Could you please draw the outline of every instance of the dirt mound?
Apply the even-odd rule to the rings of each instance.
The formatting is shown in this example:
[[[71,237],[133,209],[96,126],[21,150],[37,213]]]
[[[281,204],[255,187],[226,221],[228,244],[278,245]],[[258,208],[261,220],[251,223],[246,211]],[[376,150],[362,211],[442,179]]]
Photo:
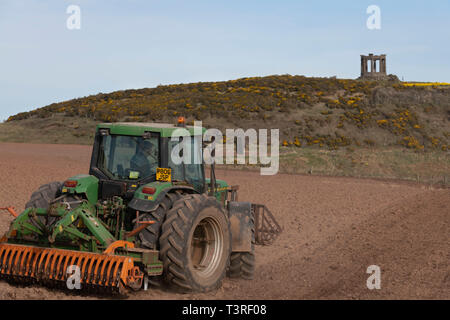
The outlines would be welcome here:
[[[273,246],[256,247],[257,267],[254,281],[226,279],[221,289],[208,294],[179,294],[160,289],[139,292],[129,297],[135,299],[331,299],[362,299],[409,298],[450,299],[449,247],[450,223],[448,213],[450,205],[450,193],[448,189],[435,189],[419,185],[347,178],[320,177],[282,174],[275,176],[260,176],[258,172],[249,172],[220,170],[216,175],[230,183],[240,185],[240,200],[267,204],[285,230]],[[91,147],[82,146],[54,145],[0,144],[0,205],[14,205],[20,212],[34,189],[47,182],[64,180],[71,175],[88,171]],[[81,296],[39,287],[16,287],[1,281],[0,286],[0,299],[69,299],[78,298],[97,299],[92,296]],[[366,270],[369,265],[378,265],[381,269],[381,290],[367,290],[366,283],[368,276]],[[12,218],[3,212],[0,216],[0,233],[5,232]]]

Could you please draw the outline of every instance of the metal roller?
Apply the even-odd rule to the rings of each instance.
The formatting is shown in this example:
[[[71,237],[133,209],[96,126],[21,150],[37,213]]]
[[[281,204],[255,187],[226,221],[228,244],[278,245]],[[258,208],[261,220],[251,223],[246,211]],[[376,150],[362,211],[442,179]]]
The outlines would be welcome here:
[[[67,281],[74,272],[68,273],[69,266],[77,266],[80,273],[79,283],[81,284],[81,289],[108,289],[112,293],[118,292],[121,293],[126,293],[126,287],[137,288],[142,284],[143,273],[134,264],[134,258],[110,254],[103,254],[48,248],[44,248],[18,245],[14,244],[2,243],[0,246],[0,278],[23,283],[39,283],[49,285],[67,286]]]

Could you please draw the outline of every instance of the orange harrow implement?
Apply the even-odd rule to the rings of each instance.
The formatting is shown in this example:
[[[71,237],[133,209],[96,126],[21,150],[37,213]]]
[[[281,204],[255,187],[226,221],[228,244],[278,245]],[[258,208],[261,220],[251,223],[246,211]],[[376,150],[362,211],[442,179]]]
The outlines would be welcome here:
[[[0,278],[20,283],[40,283],[52,286],[71,288],[67,285],[69,278],[73,279],[73,275],[74,268],[68,266],[77,266],[79,271],[79,281],[81,288],[90,291],[117,293],[126,294],[125,287],[138,288],[142,285],[143,274],[138,267],[134,265],[134,259],[129,257],[102,253],[103,254],[48,248],[33,247],[4,243],[0,243]]]
[[[5,210],[3,211],[8,211],[15,219],[18,215],[18,213],[16,212],[14,207],[3,207],[5,208],[0,207],[0,211]]]

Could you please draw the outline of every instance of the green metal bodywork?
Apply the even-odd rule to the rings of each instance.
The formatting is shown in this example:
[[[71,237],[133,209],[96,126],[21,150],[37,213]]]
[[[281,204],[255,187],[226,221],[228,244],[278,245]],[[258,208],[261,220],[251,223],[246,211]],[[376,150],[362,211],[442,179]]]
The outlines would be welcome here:
[[[155,181],[150,183],[149,183],[142,186],[138,188],[134,194],[134,198],[145,200],[156,201],[156,200],[161,193],[168,189],[173,187],[173,183],[171,182],[165,182]],[[146,187],[151,187],[156,189],[154,190],[156,190],[154,194],[146,194],[142,192],[143,188],[145,188]]]
[[[153,123],[149,124],[143,123],[102,123],[97,126],[97,131],[100,129],[110,129],[110,134],[119,135],[124,135],[141,136],[148,132],[159,133],[161,137],[193,136],[203,135],[207,128],[190,126],[182,127],[178,127],[174,125]]]
[[[48,210],[37,208],[28,208],[13,221],[7,235],[10,243],[19,243],[31,241],[40,246],[51,247],[58,247],[66,249],[72,249],[77,248],[81,251],[98,252],[105,248],[116,240],[103,223],[92,214],[96,211],[95,207],[88,201],[83,201],[79,206],[72,210],[67,208],[64,203],[55,204]],[[60,218],[57,222],[50,226],[44,223],[45,219]],[[32,237],[37,234],[39,237]]]
[[[216,189],[215,196],[218,202],[222,203],[223,204],[225,199],[226,199],[229,186],[226,181],[218,179],[216,181]],[[210,183],[210,178],[206,179],[206,184],[209,185]],[[210,189],[207,190],[210,191]]]
[[[144,185],[137,189],[134,195],[134,198],[145,200],[154,201],[158,201],[160,194],[165,192],[169,189],[175,189],[185,187],[191,187],[187,184],[181,184],[179,183],[175,184],[171,182],[163,182],[155,181]],[[216,191],[215,196],[218,201],[222,203],[223,194],[228,192],[229,186],[226,181],[222,180],[216,180]],[[150,187],[155,188],[155,192],[152,194],[146,194],[141,191],[146,187]],[[210,183],[210,179],[205,179],[207,185]]]
[[[77,194],[82,195],[84,194],[90,203],[94,205],[98,202],[98,184],[99,180],[95,176],[83,174],[79,174],[68,179],[67,180],[73,181],[77,181],[77,185],[73,188],[65,187],[62,189],[63,193]]]

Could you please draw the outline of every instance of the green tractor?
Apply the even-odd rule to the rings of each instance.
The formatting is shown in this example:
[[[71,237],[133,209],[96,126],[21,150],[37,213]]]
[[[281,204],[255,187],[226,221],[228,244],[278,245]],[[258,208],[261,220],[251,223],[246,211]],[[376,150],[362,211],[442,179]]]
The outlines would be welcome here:
[[[206,178],[204,161],[173,162],[171,155],[175,148],[189,135],[191,155],[203,157],[204,143],[196,143],[206,130],[187,126],[181,121],[178,125],[155,123],[106,123],[97,125],[89,173],[74,176],[63,182],[53,182],[42,186],[33,193],[23,212],[19,216],[12,207],[6,208],[15,217],[8,231],[0,240],[0,278],[19,283],[38,283],[46,285],[126,294],[129,290],[147,289],[148,284],[164,283],[181,291],[208,291],[219,287],[225,275],[252,279],[255,267],[254,244],[270,244],[282,230],[268,209],[263,205],[237,201],[237,186],[229,186],[224,180],[216,180],[214,166],[210,166],[210,178]],[[177,135],[181,126],[186,133]]]

